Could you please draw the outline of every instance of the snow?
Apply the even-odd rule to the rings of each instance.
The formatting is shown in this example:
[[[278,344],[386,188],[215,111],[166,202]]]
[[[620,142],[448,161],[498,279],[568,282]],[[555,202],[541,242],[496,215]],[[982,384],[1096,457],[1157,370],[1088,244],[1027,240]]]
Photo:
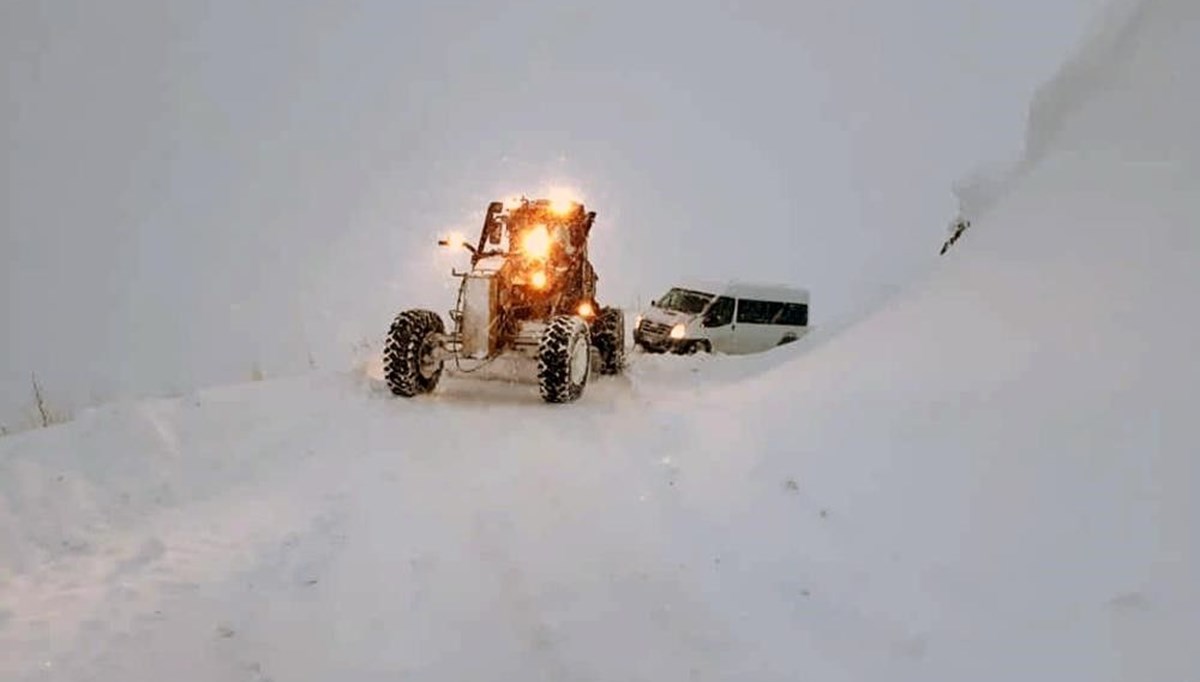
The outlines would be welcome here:
[[[1200,502],[1196,501],[1200,324],[1189,313],[1199,276],[1200,144],[1193,133],[1200,107],[1192,65],[1200,62],[1200,7],[1189,0],[1145,0],[1124,5],[1033,103],[1027,156],[979,204],[972,226],[928,275],[865,318],[765,354],[739,358],[638,356],[627,376],[596,378],[580,403],[543,405],[533,387],[449,380],[437,394],[409,402],[390,397],[379,383],[377,366],[191,392],[177,398],[103,405],[62,426],[0,438],[0,678],[7,680],[451,680],[472,679],[635,680],[1174,680],[1194,678],[1200,662],[1192,640],[1200,628]]]

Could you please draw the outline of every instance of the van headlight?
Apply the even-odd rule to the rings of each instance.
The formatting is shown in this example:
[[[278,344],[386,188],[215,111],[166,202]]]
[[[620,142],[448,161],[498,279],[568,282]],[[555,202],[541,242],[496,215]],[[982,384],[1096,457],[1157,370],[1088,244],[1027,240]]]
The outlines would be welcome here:
[[[680,323],[673,326],[669,333],[670,338],[675,339],[683,339],[686,334],[686,325]]]

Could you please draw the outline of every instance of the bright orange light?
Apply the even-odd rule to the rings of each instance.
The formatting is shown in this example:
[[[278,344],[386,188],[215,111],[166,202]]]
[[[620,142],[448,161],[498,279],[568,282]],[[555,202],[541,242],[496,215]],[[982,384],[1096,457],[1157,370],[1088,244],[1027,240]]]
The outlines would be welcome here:
[[[550,210],[559,215],[564,215],[574,210],[578,204],[583,203],[581,197],[581,193],[574,188],[562,186],[549,186],[545,191],[543,195],[550,201]]]
[[[526,256],[534,258],[544,259],[549,255],[551,244],[551,237],[545,225],[536,225],[527,232],[522,238],[521,247]]]
[[[530,277],[530,283],[533,288],[537,289],[541,289],[545,287],[547,283],[547,277],[544,271],[539,270],[532,273]]]
[[[576,203],[568,199],[552,199],[550,203],[550,209],[555,215],[564,216],[570,213],[575,209]]]
[[[579,305],[578,310],[579,315],[586,318],[592,317],[594,314],[594,309],[591,303],[586,300]]]

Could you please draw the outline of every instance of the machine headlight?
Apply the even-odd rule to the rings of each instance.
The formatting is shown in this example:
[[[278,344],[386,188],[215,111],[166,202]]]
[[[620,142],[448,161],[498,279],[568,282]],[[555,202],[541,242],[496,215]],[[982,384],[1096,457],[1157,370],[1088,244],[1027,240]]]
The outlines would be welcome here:
[[[536,289],[541,289],[545,287],[547,283],[547,274],[543,271],[539,270],[532,273],[530,277],[530,285]]]
[[[669,334],[670,338],[675,339],[684,339],[686,332],[686,325],[680,323],[673,326]]]
[[[580,316],[587,318],[592,317],[595,313],[593,305],[587,301],[583,301],[578,307],[578,312]]]
[[[537,259],[545,259],[549,254],[551,246],[551,237],[549,232],[545,225],[537,225],[532,228],[522,237],[521,246],[522,250],[526,256]]]

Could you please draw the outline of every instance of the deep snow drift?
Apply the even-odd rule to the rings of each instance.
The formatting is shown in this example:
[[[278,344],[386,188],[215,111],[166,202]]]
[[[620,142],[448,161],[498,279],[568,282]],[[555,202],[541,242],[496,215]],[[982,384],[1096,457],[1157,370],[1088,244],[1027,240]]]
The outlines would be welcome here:
[[[105,407],[65,427],[0,440],[0,677],[5,679],[348,680],[418,679],[861,680],[1179,680],[1200,670],[1193,634],[1200,631],[1200,503],[1196,502],[1200,323],[1188,312],[1200,282],[1200,143],[1192,130],[1199,117],[1200,7],[1189,0],[1139,2],[1047,87],[1031,115],[1032,155],[930,276],[881,310],[841,333],[754,358],[639,358],[627,377],[598,380],[580,404],[543,406],[532,389],[453,383],[428,400],[392,400],[369,375],[322,375],[206,391],[175,400]]]

